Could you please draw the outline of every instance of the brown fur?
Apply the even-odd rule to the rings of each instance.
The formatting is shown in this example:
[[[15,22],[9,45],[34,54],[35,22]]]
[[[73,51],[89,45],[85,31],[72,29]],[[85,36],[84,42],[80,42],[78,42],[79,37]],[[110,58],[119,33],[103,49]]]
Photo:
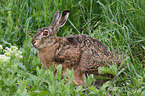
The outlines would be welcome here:
[[[111,64],[112,62],[113,61],[118,63],[119,60],[114,59],[113,55],[112,54],[103,43],[98,40],[97,39],[87,35],[78,35],[63,37],[57,37],[56,34],[58,31],[60,29],[58,28],[63,26],[67,19],[69,14],[69,10],[65,10],[59,17],[59,11],[56,12],[53,19],[52,23],[51,23],[50,27],[45,27],[37,30],[37,32],[34,36],[31,42],[33,46],[37,48],[38,50],[38,57],[40,60],[44,68],[48,69],[50,65],[52,65],[53,61],[56,65],[61,64],[62,64],[63,68],[63,74],[66,74],[66,70],[67,68],[75,70],[74,71],[74,80],[75,80],[80,84],[84,86],[86,86],[83,79],[84,78],[86,73],[90,74],[99,75],[98,73],[98,69],[96,69],[100,66],[107,66],[107,63]],[[46,37],[45,32],[49,34]],[[101,80],[100,83],[102,82]]]

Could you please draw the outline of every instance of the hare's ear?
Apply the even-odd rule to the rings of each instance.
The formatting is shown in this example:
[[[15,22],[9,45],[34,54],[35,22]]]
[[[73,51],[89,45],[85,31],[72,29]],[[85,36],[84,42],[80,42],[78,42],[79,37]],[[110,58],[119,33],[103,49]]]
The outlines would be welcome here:
[[[61,14],[61,16],[59,11],[55,11],[57,12],[54,14],[53,20],[50,26],[50,27],[52,30],[53,34],[56,34],[59,30],[59,28],[63,26],[66,22],[68,18],[70,11],[68,10],[64,10]],[[60,16],[59,17],[59,15],[60,15]]]
[[[51,24],[52,27],[56,27],[54,26],[58,25],[59,21],[59,17],[60,13],[59,11],[56,11],[54,15],[53,20]]]
[[[68,10],[64,10],[61,14],[60,18],[59,19],[59,27],[62,27],[66,22],[70,13],[70,11]]]

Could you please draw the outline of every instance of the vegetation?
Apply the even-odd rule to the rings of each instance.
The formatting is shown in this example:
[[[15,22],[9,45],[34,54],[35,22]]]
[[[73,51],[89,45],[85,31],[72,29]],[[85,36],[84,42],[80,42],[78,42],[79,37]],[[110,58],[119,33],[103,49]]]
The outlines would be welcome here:
[[[0,3],[0,69],[0,95],[5,96],[13,95],[30,96],[36,95],[41,96],[45,95],[56,96],[77,96],[81,95],[82,96],[87,95],[91,96],[93,95],[104,96],[108,95],[109,96],[123,96],[141,96],[139,95],[145,96],[145,69],[144,67],[145,61],[145,1],[143,0],[81,0],[1,0]],[[96,88],[92,83],[98,78],[91,75],[84,79],[88,86],[88,89],[81,86],[76,87],[76,83],[71,83],[73,79],[73,74],[74,74],[72,70],[67,70],[69,81],[65,76],[61,80],[61,65],[57,67],[58,74],[55,77],[53,74],[54,65],[48,70],[43,69],[39,60],[37,57],[37,53],[36,49],[31,47],[30,41],[32,37],[38,28],[49,26],[52,20],[54,13],[58,10],[62,11],[66,9],[70,9],[70,14],[69,19],[64,27],[61,28],[57,36],[65,36],[77,34],[87,34],[92,36],[98,39],[108,46],[112,52],[121,54],[125,57],[120,67],[117,67],[116,64],[110,65],[109,68],[99,67],[99,71],[101,74],[105,73],[109,73],[114,74],[115,78],[105,83],[99,88]],[[122,68],[122,65],[126,61],[126,65]]]

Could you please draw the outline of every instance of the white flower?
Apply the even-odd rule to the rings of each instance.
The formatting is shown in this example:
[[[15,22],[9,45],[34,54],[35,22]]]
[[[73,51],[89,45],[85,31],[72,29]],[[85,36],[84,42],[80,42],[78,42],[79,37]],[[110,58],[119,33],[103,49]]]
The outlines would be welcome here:
[[[0,45],[0,49],[3,49],[2,45]]]
[[[10,48],[6,47],[4,51],[3,49],[4,53],[4,55],[8,57],[12,57],[21,59],[22,58],[23,58],[21,50],[20,52],[16,46],[11,46]]]
[[[11,14],[11,11],[8,11],[8,14]]]
[[[18,51],[18,54],[22,54],[22,52],[20,51]]]
[[[11,54],[10,53],[6,53],[3,55],[10,57]]]
[[[15,46],[11,46],[11,49],[15,49],[17,50],[19,49]]]
[[[0,55],[0,62],[9,62],[10,59],[11,58],[4,55]]]
[[[19,55],[19,58],[22,59],[24,57],[21,55]]]
[[[11,48],[6,47],[4,51],[4,53],[11,53],[12,52]]]
[[[9,59],[10,61],[10,57],[6,57],[8,61]]]
[[[17,53],[17,51],[18,50],[14,49],[13,48],[12,53]]]
[[[9,49],[7,46],[5,49]]]
[[[15,53],[15,56],[18,57],[20,55],[17,53]]]

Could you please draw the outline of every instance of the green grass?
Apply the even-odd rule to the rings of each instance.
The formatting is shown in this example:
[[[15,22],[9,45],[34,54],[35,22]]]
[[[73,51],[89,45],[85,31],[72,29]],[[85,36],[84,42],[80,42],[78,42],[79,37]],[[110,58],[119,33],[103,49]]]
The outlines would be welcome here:
[[[104,96],[108,95],[127,96],[138,96],[142,95],[145,96],[145,69],[144,67],[145,61],[145,1],[143,0],[98,0],[100,1],[92,0],[29,0],[0,0],[0,43],[3,49],[0,48],[0,95],[4,96],[13,95],[25,95],[23,96],[37,95],[44,96],[42,95],[60,96],[81,95],[81,96],[88,95],[90,96],[95,95]],[[54,13],[58,10],[62,11],[66,9],[70,9],[70,15],[68,20],[64,27],[62,27],[58,33],[58,36],[65,36],[77,34],[87,34],[92,36],[98,39],[108,46],[111,51],[115,53],[123,54],[125,58],[122,62],[126,62],[126,65],[122,68],[123,67],[116,68],[118,67],[114,64],[108,68],[100,67],[99,70],[100,73],[110,73],[116,76],[114,79],[107,82],[99,89],[95,88],[95,86],[91,83],[97,78],[92,75],[88,76],[85,80],[89,88],[83,88],[82,86],[76,87],[74,83],[71,86],[70,84],[73,79],[73,71],[67,70],[70,78],[68,82],[65,77],[61,81],[61,65],[57,68],[59,73],[55,77],[53,74],[53,66],[48,70],[43,69],[41,64],[37,56],[37,50],[31,47],[30,41],[32,37],[38,28],[49,26],[52,20]],[[18,49],[14,47],[12,47],[17,45]]]

